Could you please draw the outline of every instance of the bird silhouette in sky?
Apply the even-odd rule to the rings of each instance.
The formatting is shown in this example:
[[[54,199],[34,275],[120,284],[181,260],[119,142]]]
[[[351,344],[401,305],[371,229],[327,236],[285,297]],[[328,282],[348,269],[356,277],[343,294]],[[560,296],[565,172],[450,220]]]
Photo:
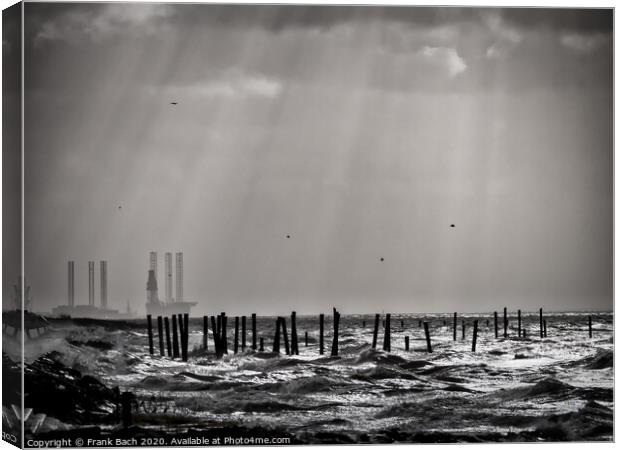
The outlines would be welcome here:
[[[456,226],[453,224],[451,224],[450,227],[453,228]]]
[[[170,102],[171,105],[176,105],[179,103],[177,102]]]

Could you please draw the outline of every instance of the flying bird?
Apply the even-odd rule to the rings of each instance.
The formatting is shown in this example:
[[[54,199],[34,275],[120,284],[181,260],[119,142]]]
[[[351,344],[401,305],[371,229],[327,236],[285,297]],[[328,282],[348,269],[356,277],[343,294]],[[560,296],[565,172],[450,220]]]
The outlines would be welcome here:
[[[384,260],[383,256],[382,258],[381,256],[380,261],[383,262]]]
[[[449,226],[453,228],[456,226],[453,224],[452,224]]]
[[[176,105],[179,103],[177,102],[170,102],[171,105]]]

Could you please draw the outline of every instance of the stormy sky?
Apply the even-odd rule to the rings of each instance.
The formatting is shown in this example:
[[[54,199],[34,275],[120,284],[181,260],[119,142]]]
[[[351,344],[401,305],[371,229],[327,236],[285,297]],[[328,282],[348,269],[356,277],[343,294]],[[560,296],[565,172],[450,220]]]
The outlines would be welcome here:
[[[108,260],[109,304],[123,309],[127,301],[143,312],[149,250],[163,251],[185,252],[185,299],[200,302],[194,313],[318,313],[336,306],[343,314],[388,311],[490,311],[503,307],[527,309],[610,309],[612,305],[612,11],[606,10],[184,5],[178,4],[25,4],[25,265],[36,309],[46,311],[66,301],[66,260],[76,260],[77,303],[87,304],[87,260]]]

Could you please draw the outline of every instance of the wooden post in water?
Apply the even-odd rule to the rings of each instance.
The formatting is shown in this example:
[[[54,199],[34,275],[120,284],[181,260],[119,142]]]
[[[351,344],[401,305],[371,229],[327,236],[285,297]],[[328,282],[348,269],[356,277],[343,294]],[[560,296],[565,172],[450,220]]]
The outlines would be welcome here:
[[[456,341],[457,339],[457,312],[454,312],[453,315],[453,341]]]
[[[427,349],[428,353],[432,353],[432,349],[430,335],[428,324],[429,323],[425,321],[423,324],[424,326],[425,336],[427,345]]]
[[[215,315],[210,317],[213,337],[214,347],[216,355],[216,358],[221,358],[222,354],[222,349],[220,336],[217,330],[217,323]]]
[[[321,355],[324,354],[324,314],[320,314],[319,317],[319,326],[320,330],[319,337],[319,352]]]
[[[287,355],[291,355],[290,347],[289,342],[286,326],[286,322],[284,317],[281,317],[281,321],[282,327],[283,337],[285,345],[285,350]]]
[[[262,337],[260,339],[260,350],[258,351],[263,352],[264,350],[264,341]]]
[[[405,321],[401,320],[401,329],[405,328],[404,327],[404,322]]]
[[[224,354],[228,354],[227,328],[227,317],[225,313],[221,313],[221,327],[220,334],[221,338],[220,341],[222,345],[222,353]]]
[[[476,346],[478,330],[478,320],[474,320],[473,329],[472,348],[472,352],[475,352],[476,350]]]
[[[241,347],[242,351],[245,351],[246,345],[246,317],[244,314],[241,319]]]
[[[276,322],[276,326],[274,339],[273,346],[273,352],[276,353],[280,353],[280,334],[281,322],[280,324],[281,318],[277,316]],[[262,337],[261,339],[261,347],[262,345]]]
[[[122,424],[123,428],[128,428],[133,424],[132,413],[132,404],[134,399],[134,395],[130,392],[123,392],[120,397],[121,409],[121,416]]]
[[[164,319],[164,326],[165,330],[166,340],[167,351],[168,357],[172,357],[172,348],[170,332],[169,319],[170,318],[166,317]]]
[[[541,340],[544,336],[543,335],[543,310],[541,307],[539,310],[540,329],[540,336]]]
[[[234,354],[237,354],[239,349],[239,317],[235,315],[235,325],[234,344]]]
[[[522,333],[523,340],[524,339],[528,338],[527,337],[526,328],[523,328]]]
[[[147,331],[148,333],[149,351],[152,356],[154,353],[153,337],[152,324],[152,317],[151,315],[147,315]]]
[[[507,311],[507,307],[504,307],[504,338],[507,338],[508,336],[508,324]]]
[[[544,328],[544,336],[546,339],[547,335],[547,325],[546,318],[543,322]]]
[[[208,350],[208,316],[203,316],[203,348],[206,350],[204,351]]]
[[[362,323],[362,327],[365,328],[366,324],[366,323],[365,319]]]
[[[333,307],[333,324],[334,330],[332,346],[331,356],[338,356],[339,349],[338,342],[339,327],[340,317],[340,313]]]
[[[383,350],[389,352],[391,352],[391,314],[387,313],[385,317],[385,330],[384,335]]]
[[[298,340],[296,322],[296,313],[294,310],[291,314],[291,354],[293,355],[297,355],[299,354],[298,347]]]
[[[494,325],[495,337],[497,340],[498,336],[498,315],[496,311],[494,313]]]
[[[377,314],[375,316],[375,321],[373,335],[372,348],[375,349],[377,349],[376,348],[378,333],[379,326],[380,316],[381,315]]]
[[[182,353],[182,360],[187,362],[188,358],[188,353],[189,331],[189,314],[185,313],[183,317],[184,323],[184,335]]]
[[[465,320],[462,320],[462,340],[465,340],[466,330],[466,325]]]
[[[177,319],[178,319],[179,339],[180,346],[182,352],[183,341],[184,335],[183,326],[184,326],[182,314],[178,314]]]
[[[257,336],[256,317],[256,313],[252,313],[251,319],[252,325],[252,349],[255,350],[257,349]]]
[[[221,336],[221,332],[222,318],[223,315],[221,314],[217,316],[216,333],[219,335],[217,336]]]
[[[405,336],[405,351],[409,351],[409,336]]]
[[[177,316],[173,314],[171,317],[172,323],[172,336],[173,354],[173,358],[177,358],[180,357],[179,344],[177,328]]]
[[[165,356],[164,342],[163,329],[163,325],[162,316],[158,316],[157,320],[158,324],[158,336],[160,351],[160,356]]]
[[[521,337],[521,311],[519,308],[518,313],[518,337]]]
[[[305,347],[308,347],[308,331],[305,331]]]
[[[588,316],[588,320],[589,334],[589,338],[591,338],[593,337],[592,328],[592,317],[590,316]]]

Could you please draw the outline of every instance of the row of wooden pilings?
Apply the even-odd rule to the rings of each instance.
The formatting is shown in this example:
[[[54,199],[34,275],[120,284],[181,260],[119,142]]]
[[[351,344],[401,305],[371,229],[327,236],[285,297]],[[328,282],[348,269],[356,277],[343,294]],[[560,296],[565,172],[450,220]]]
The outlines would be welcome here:
[[[188,361],[189,323],[189,314],[179,314],[177,315],[172,315],[171,318],[159,316],[157,318],[159,346],[161,356],[165,356],[165,347],[167,348],[168,356],[174,358],[181,357],[183,361]],[[152,324],[152,316],[147,314],[147,325],[149,344],[150,355],[154,354],[154,348]],[[166,345],[164,348],[164,335],[163,330],[165,327],[165,339]],[[170,322],[172,322],[172,341],[171,337]],[[177,322],[178,324],[178,333],[177,330]]]
[[[168,356],[174,358],[180,357],[185,362],[188,358],[189,319],[188,314],[177,314],[170,317],[157,317],[160,356],[165,356],[164,333]],[[291,331],[290,345],[285,316],[276,317],[274,341],[272,350],[275,354],[280,352],[282,341],[286,355],[299,355],[296,312],[292,311],[290,319]],[[227,325],[228,318],[223,311],[219,316],[210,316],[215,354],[218,359],[228,352]],[[236,316],[234,322],[234,354],[247,348],[247,316]],[[333,334],[331,356],[337,356],[339,352],[338,342],[340,319],[340,313],[333,307]],[[391,314],[387,313],[382,323],[384,329],[383,344],[383,351],[391,352]],[[257,347],[256,313],[252,313],[251,318],[252,340],[251,346],[252,350],[264,351],[264,341],[261,336]],[[319,354],[324,354],[325,314],[319,314]],[[423,327],[428,353],[433,352],[428,321],[419,320],[419,327]],[[147,322],[150,354],[154,354],[152,316],[147,314]],[[547,322],[543,315],[543,309],[539,308],[540,338],[547,338]],[[375,314],[372,348],[376,349],[377,345],[381,315]],[[209,316],[203,316],[203,349],[208,351],[208,334]],[[517,334],[519,338],[527,338],[526,329],[522,327],[521,310],[517,310]],[[473,320],[472,352],[476,351],[479,320]],[[507,308],[503,310],[503,337],[508,338],[509,325]],[[458,315],[455,311],[453,315],[453,340],[457,341]],[[498,313],[494,312],[494,330],[495,338],[499,338],[499,326]],[[462,319],[462,340],[466,338],[466,322]],[[592,338],[592,317],[588,316],[589,337]],[[409,336],[405,336],[405,351],[409,351]],[[305,346],[308,347],[308,332],[305,331]],[[171,341],[170,323],[172,321],[172,339]],[[405,327],[401,319],[401,328]],[[363,320],[363,328],[367,324]],[[487,328],[490,322],[487,318]]]

